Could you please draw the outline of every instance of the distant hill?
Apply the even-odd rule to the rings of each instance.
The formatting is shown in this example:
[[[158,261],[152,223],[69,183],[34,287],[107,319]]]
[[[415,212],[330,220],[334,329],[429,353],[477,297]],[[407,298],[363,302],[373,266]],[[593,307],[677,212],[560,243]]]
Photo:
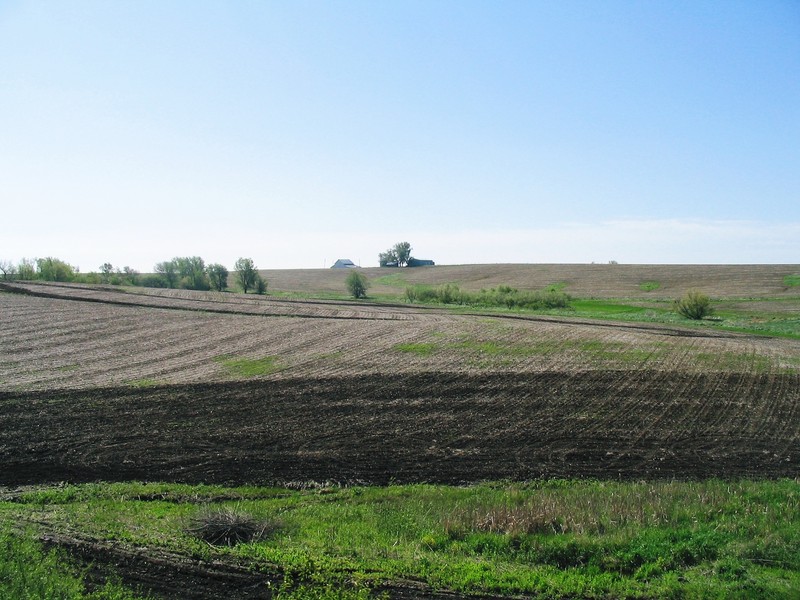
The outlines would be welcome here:
[[[800,285],[790,285],[800,273],[800,265],[668,265],[586,264],[480,264],[476,265],[451,265],[415,268],[363,268],[363,272],[371,282],[370,294],[401,294],[408,285],[440,285],[451,282],[471,291],[505,284],[520,289],[538,289],[556,284],[575,297],[674,298],[689,289],[698,289],[713,297],[800,297]],[[262,270],[261,274],[268,279],[270,291],[287,292],[342,292],[347,271],[326,269],[287,269],[283,270]]]

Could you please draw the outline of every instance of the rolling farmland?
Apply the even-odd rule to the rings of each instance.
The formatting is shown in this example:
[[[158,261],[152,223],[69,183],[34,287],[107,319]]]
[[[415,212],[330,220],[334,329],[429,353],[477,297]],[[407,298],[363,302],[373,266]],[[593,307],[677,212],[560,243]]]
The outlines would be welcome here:
[[[14,281],[0,286],[0,375],[0,491],[17,503],[29,489],[58,490],[64,484],[139,481],[304,488],[330,485],[467,484],[500,480],[514,482],[585,479],[657,482],[797,478],[800,474],[800,344],[796,335],[776,337],[680,323],[602,320],[552,313],[464,310],[399,303],[315,299],[307,294],[290,297]],[[633,297],[644,303],[701,279],[720,306],[794,319],[800,304],[798,288],[781,284],[798,267],[718,267],[702,277],[701,267],[630,268],[616,265],[540,266],[535,283],[529,278],[536,268],[509,265],[500,270],[514,285],[535,290],[541,281],[562,282],[576,297],[581,286],[571,280],[596,267],[603,298]],[[254,583],[234,563],[216,563],[214,576],[204,567],[177,567],[185,558],[115,549],[65,526],[40,513],[34,520],[56,531],[47,539],[95,562],[132,565],[127,576],[170,598],[187,586],[206,586],[199,598],[241,593]],[[459,280],[465,288],[495,285],[483,267],[438,267],[411,271],[385,270],[370,275],[379,287],[397,289],[399,276],[417,284]],[[278,274],[269,282],[273,290],[332,292],[337,272],[302,272]],[[407,583],[382,587],[393,597],[444,597],[427,584]],[[660,281],[658,289],[644,290],[643,281]],[[175,567],[162,583],[165,564]]]
[[[0,308],[6,319],[1,335],[3,429],[19,431],[18,442],[5,445],[3,484],[59,480],[59,469],[80,480],[147,478],[199,482],[285,482],[305,479],[383,483],[389,480],[465,482],[495,478],[578,477],[620,477],[795,476],[800,453],[797,406],[800,399],[800,341],[652,323],[618,323],[525,314],[453,314],[442,308],[335,301],[293,300],[173,290],[123,290],[88,286],[16,283],[12,293],[0,294]],[[109,440],[110,450],[81,452],[99,439]],[[266,443],[280,451],[261,453],[259,443]],[[31,444],[45,455],[32,460]],[[123,444],[115,427],[126,427]],[[209,456],[228,456],[215,465]]]

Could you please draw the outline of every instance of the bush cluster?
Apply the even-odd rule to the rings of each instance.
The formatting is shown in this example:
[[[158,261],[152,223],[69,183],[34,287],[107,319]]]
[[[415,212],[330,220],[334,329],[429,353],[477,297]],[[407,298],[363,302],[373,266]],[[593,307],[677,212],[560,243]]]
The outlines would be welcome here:
[[[436,288],[421,286],[407,287],[405,297],[408,302],[451,304],[470,306],[491,307],[519,308],[540,310],[545,309],[568,308],[570,299],[568,294],[553,288],[534,291],[523,291],[504,285],[488,289],[483,289],[478,292],[471,292],[461,289],[457,284],[448,284]]]
[[[152,274],[142,274],[130,267],[116,268],[108,262],[101,265],[98,272],[81,273],[78,268],[55,257],[38,258],[33,260],[23,258],[18,265],[6,260],[0,260],[0,278],[4,280],[35,280],[89,284],[124,285],[157,288],[174,288],[205,291],[212,289],[223,292],[228,288],[229,272],[223,265],[216,263],[206,265],[205,261],[199,256],[175,257],[170,260],[157,263]],[[267,292],[267,283],[258,272],[252,260],[241,258],[237,261],[234,274],[237,282],[245,293],[251,289],[262,295]]]
[[[681,298],[675,301],[674,305],[675,309],[678,313],[686,318],[696,320],[700,320],[707,316],[710,316],[713,312],[709,297],[696,290],[690,290]]]
[[[369,288],[370,284],[365,275],[356,270],[351,270],[346,279],[345,284],[349,292],[354,298],[358,299],[367,298],[367,289]]]

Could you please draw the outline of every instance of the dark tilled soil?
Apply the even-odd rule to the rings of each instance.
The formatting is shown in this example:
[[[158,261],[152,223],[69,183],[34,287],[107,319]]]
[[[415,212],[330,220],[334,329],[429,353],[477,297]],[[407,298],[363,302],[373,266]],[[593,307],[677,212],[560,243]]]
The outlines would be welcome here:
[[[314,481],[381,484],[393,482],[437,482],[454,484],[504,478],[521,480],[544,477],[648,478],[767,477],[800,476],[800,376],[603,371],[578,373],[464,375],[450,373],[173,386],[140,389],[122,388],[14,393],[0,393],[0,485],[14,485],[66,481],[72,482],[137,480],[237,484],[279,484]]]
[[[193,559],[177,554],[151,548],[137,549],[118,544],[55,534],[42,536],[42,540],[47,547],[57,547],[66,552],[77,562],[81,564],[90,588],[100,586],[109,578],[121,579],[128,587],[141,591],[150,597],[180,600],[199,600],[223,598],[250,599],[272,598],[283,580],[279,569],[260,564],[258,572],[248,566],[221,561],[210,562]]]

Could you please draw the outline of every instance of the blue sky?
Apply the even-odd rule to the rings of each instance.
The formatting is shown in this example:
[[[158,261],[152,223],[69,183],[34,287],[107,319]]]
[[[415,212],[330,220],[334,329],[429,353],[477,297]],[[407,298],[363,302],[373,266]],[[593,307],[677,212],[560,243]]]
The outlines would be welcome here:
[[[479,262],[800,263],[800,3],[795,1],[653,2],[326,1],[322,2],[4,2],[0,0],[0,259],[54,255],[90,271],[107,261],[149,272],[155,262],[177,255],[196,255],[231,266],[238,256],[251,256],[260,268],[321,267],[345,256],[366,266],[377,265],[377,254],[399,240],[411,241],[416,256],[446,264]]]

